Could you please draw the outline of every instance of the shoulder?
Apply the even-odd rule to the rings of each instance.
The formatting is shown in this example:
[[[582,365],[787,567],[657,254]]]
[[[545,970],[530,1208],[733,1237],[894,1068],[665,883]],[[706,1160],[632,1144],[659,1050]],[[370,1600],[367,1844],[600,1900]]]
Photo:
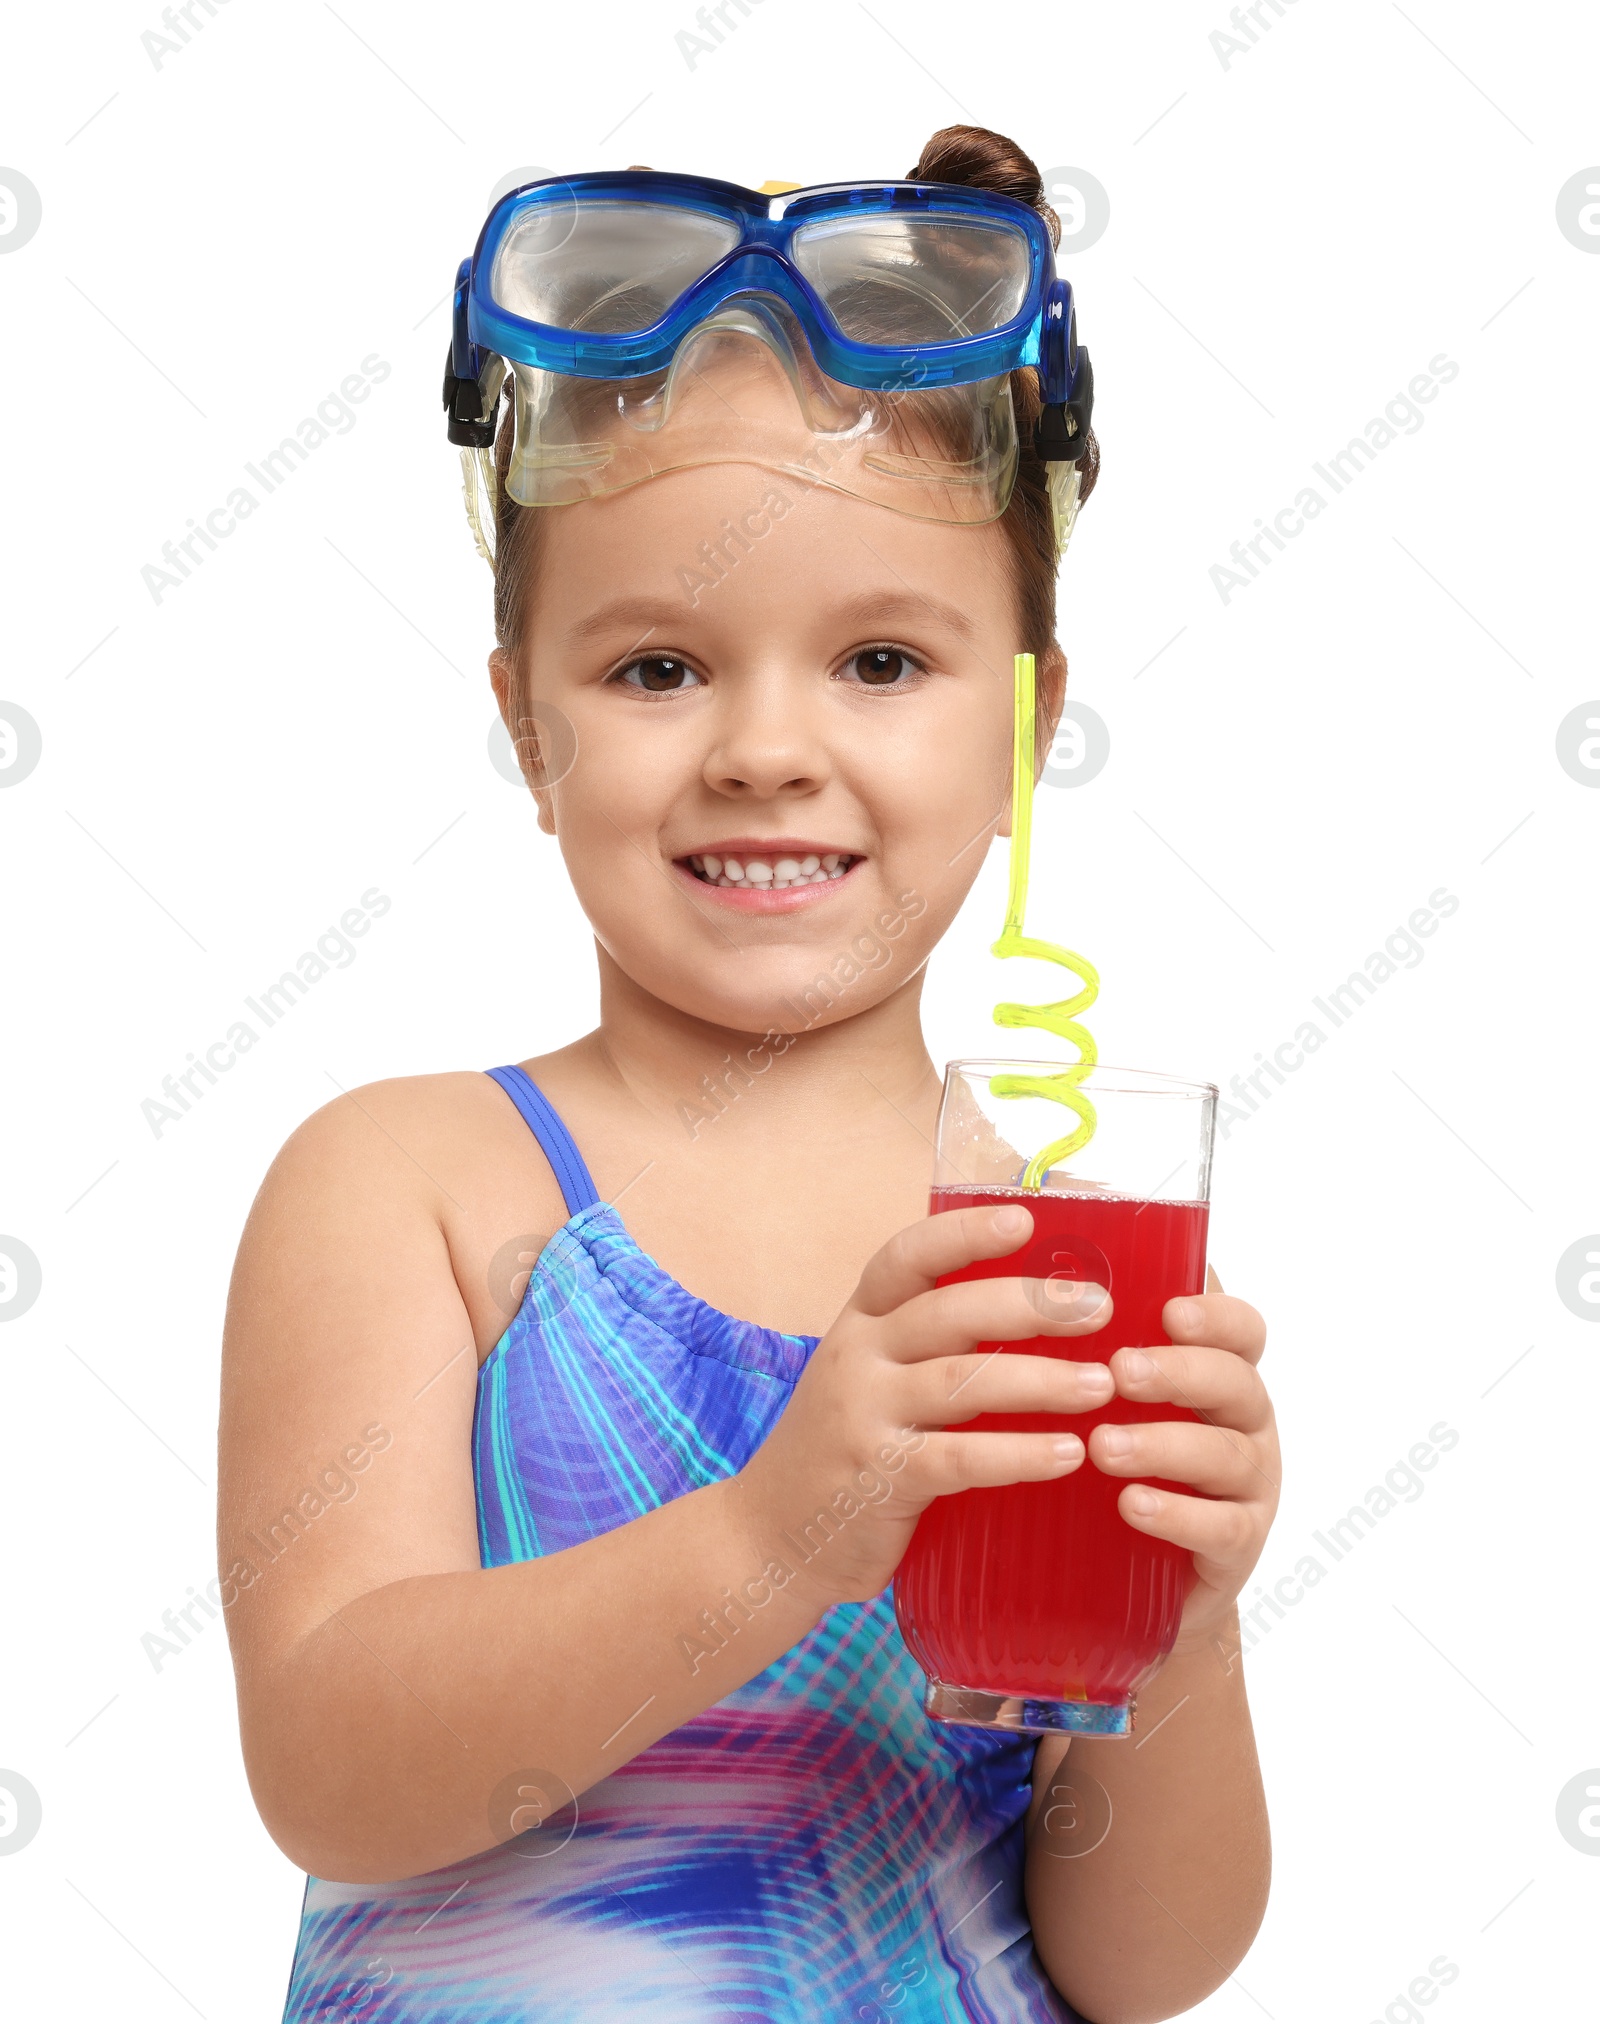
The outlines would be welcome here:
[[[402,1184],[409,1190],[449,1197],[451,1177],[498,1144],[517,1142],[516,1133],[529,1136],[500,1087],[481,1071],[457,1071],[386,1079],[346,1088],[308,1116],[287,1138],[270,1172],[288,1171],[303,1179],[356,1172],[369,1179]]]
[[[505,1091],[483,1071],[471,1070],[392,1078],[350,1087],[308,1116],[288,1137],[267,1171],[251,1212],[241,1255],[274,1270],[313,1270],[322,1278],[365,1280],[372,1271],[392,1273],[404,1259],[406,1279],[425,1265],[454,1279],[482,1345],[500,1333],[506,1318],[486,1289],[495,1286],[494,1261],[512,1240],[525,1245],[530,1231],[548,1235],[568,1219],[561,1188],[538,1142]]]
[[[313,1204],[340,1207],[340,1219],[398,1215],[434,1221],[452,1244],[471,1240],[480,1224],[498,1228],[513,1201],[564,1221],[558,1184],[532,1133],[501,1086],[475,1068],[436,1075],[405,1075],[344,1089],[290,1132],[261,1185],[256,1208],[289,1197],[302,1213]]]

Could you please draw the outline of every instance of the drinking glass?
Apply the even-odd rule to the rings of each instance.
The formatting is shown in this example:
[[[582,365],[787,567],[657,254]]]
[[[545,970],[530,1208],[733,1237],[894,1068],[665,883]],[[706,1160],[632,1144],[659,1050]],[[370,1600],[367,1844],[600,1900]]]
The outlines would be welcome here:
[[[895,1604],[902,1635],[927,1677],[925,1710],[935,1720],[1032,1733],[1131,1734],[1137,1694],[1171,1649],[1194,1571],[1190,1552],[1137,1531],[1117,1511],[1118,1492],[1131,1480],[1184,1491],[1163,1478],[1108,1476],[1088,1460],[1062,1479],[962,1491],[936,1500],[924,1511],[894,1580]],[[979,1349],[1106,1362],[1119,1347],[1164,1344],[1161,1311],[1168,1298],[1204,1291],[1216,1086],[1097,1064],[1077,1085],[1094,1105],[1097,1129],[1075,1155],[1047,1170],[1038,1189],[1022,1185],[1028,1161],[1073,1130],[1074,1113],[1048,1098],[996,1096],[990,1085],[995,1075],[1060,1075],[1069,1064],[962,1059],[948,1064],[938,1129],[931,1211],[1019,1202],[1033,1215],[1033,1235],[1019,1251],[966,1266],[939,1284],[996,1276],[1095,1281],[1109,1290],[1114,1309],[1106,1326],[1086,1335],[979,1345]],[[963,1430],[1079,1431],[1086,1442],[1095,1424],[1200,1418],[1181,1403],[1144,1404],[1116,1395],[1103,1407],[1073,1415],[983,1414]]]

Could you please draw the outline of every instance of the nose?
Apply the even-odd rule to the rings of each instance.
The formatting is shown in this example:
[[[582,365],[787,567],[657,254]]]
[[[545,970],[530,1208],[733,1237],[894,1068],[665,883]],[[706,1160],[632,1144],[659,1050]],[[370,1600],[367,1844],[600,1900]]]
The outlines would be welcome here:
[[[820,722],[826,699],[820,691],[815,673],[770,669],[728,686],[716,715],[712,742],[703,767],[703,778],[714,791],[733,799],[797,798],[817,792],[831,776],[833,770]]]

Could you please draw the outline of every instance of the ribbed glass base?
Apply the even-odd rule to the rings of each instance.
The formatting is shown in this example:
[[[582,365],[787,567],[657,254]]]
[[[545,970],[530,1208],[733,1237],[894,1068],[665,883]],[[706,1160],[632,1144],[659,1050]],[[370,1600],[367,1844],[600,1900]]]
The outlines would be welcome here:
[[[1130,1695],[1125,1701],[1108,1703],[1001,1695],[985,1691],[955,1686],[929,1678],[924,1697],[925,1712],[932,1720],[1035,1735],[1060,1733],[1099,1736],[1124,1736],[1134,1733],[1135,1698]]]

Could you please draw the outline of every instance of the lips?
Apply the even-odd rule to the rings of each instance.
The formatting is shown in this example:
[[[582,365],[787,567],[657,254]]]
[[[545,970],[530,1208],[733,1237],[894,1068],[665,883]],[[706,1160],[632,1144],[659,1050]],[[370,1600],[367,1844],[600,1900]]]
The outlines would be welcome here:
[[[834,850],[818,851],[788,846],[775,849],[691,853],[679,860],[700,882],[719,888],[770,892],[837,881],[861,860],[858,854]]]

